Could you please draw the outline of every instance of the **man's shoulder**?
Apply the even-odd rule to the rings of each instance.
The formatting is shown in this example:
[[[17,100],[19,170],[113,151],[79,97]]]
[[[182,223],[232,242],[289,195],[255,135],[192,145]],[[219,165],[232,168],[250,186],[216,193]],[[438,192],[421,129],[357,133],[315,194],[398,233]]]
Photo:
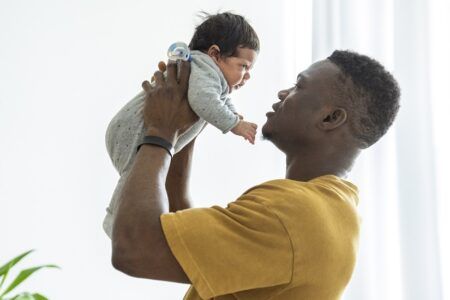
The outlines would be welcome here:
[[[302,181],[287,179],[277,179],[269,180],[254,186],[244,192],[243,196],[255,198],[261,201],[270,203],[277,202],[283,202],[295,200],[300,201],[307,201],[312,200],[316,201],[317,198],[327,198],[332,197],[345,199],[349,198],[357,204],[358,204],[358,189],[354,184],[339,177],[332,175],[324,175],[308,181]]]
[[[248,189],[242,194],[241,199],[251,199],[255,201],[259,202],[263,204],[269,204],[274,201],[282,201],[298,197],[298,195],[302,190],[303,182],[299,182],[287,179],[272,179],[274,180],[269,180],[256,185]]]
[[[300,192],[305,189],[309,189],[316,185],[317,182],[321,182],[320,178],[316,178],[312,180],[308,181],[301,181],[289,179],[284,179],[280,178],[278,179],[273,179],[265,181],[250,188],[243,193],[245,194],[255,192],[270,193],[274,192],[275,193],[280,192],[295,193]]]

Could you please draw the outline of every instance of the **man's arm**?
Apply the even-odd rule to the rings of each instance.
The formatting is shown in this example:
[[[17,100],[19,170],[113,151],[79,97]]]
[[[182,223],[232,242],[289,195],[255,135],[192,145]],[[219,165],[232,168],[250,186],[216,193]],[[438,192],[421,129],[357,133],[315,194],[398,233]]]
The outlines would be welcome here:
[[[131,276],[185,283],[189,283],[189,280],[170,250],[164,235],[159,218],[161,214],[168,212],[167,205],[168,198],[164,186],[169,168],[170,157],[164,149],[149,145],[143,145],[137,154],[134,164],[124,186],[112,234],[112,246],[113,250],[112,259],[113,267]]]
[[[189,180],[192,162],[193,152],[195,141],[194,139],[173,157],[172,161],[171,161],[165,186],[166,188],[169,200],[169,208],[170,212],[177,212],[175,211],[186,209],[191,207],[191,203],[189,193]]]
[[[165,149],[152,145],[143,145],[138,152],[121,194],[112,233],[112,262],[115,268],[132,276],[185,283],[189,283],[189,280],[169,248],[160,223],[160,215],[168,212],[167,206],[168,198],[165,186],[170,164],[170,156]],[[179,82],[177,82],[177,64],[168,64],[167,77],[166,81],[161,72],[155,72],[156,85],[153,89],[147,81],[142,84],[147,93],[147,97],[144,109],[144,119],[148,135],[158,136],[175,145],[178,136],[191,127],[199,119],[190,108],[186,98],[190,63],[182,62]]]

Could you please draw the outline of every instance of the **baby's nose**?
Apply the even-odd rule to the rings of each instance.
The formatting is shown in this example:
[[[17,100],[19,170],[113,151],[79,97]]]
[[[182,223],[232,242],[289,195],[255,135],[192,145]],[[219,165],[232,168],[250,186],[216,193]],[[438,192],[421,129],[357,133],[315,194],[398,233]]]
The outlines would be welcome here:
[[[245,80],[249,80],[250,78],[251,77],[249,72],[246,72],[244,75],[243,79]]]

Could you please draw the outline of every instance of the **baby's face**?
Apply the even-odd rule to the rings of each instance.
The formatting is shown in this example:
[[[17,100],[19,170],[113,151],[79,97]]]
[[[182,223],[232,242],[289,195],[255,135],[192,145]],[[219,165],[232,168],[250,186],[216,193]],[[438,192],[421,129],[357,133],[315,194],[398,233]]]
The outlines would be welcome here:
[[[252,49],[246,48],[238,48],[235,56],[228,57],[224,58],[220,58],[217,63],[227,81],[229,88],[229,93],[243,86],[250,77],[250,71],[254,64],[258,55],[256,51]]]

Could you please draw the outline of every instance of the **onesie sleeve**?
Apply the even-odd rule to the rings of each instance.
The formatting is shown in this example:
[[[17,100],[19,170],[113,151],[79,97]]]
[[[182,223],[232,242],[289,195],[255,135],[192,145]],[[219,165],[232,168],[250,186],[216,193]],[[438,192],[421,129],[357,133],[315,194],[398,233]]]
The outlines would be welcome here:
[[[232,102],[231,98],[229,97],[227,97],[225,101],[225,105],[235,114],[237,114],[237,112],[236,108]]]
[[[173,213],[163,214],[160,218],[165,236],[172,252],[202,299],[209,299],[222,295],[253,289],[277,286],[288,283],[292,280],[293,266],[293,252],[289,236],[283,225],[276,215],[263,205],[244,195],[236,201],[231,203],[225,208],[214,206],[210,208],[192,208]]]
[[[214,68],[206,63],[198,62],[193,62],[191,65],[191,72],[189,81],[188,100],[192,109],[197,115],[223,132],[226,133],[238,124],[239,118],[230,108],[226,103],[225,99],[222,99],[222,88],[220,76]]]

